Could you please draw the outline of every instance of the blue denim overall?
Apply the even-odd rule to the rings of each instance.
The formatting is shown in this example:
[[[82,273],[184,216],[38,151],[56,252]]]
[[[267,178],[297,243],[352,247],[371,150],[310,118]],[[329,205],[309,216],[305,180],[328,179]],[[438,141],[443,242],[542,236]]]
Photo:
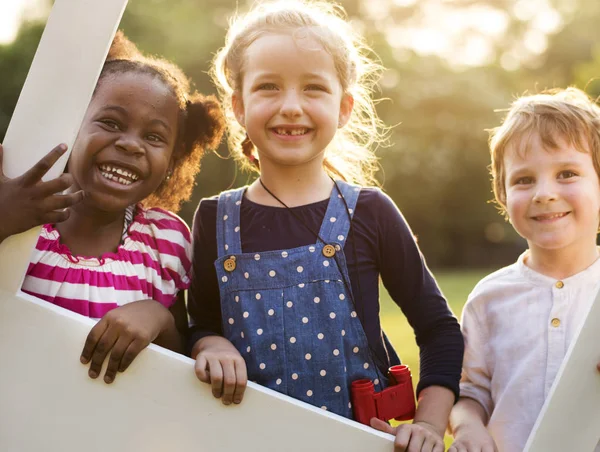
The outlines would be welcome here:
[[[240,234],[240,206],[246,188],[224,192],[219,197],[217,215],[217,242],[219,257],[215,263],[219,282],[224,335],[233,343],[245,359],[249,380],[308,403],[346,417],[352,418],[350,387],[352,381],[365,378],[374,381],[376,391],[387,383],[379,374],[369,352],[365,334],[352,302],[347,266],[343,251],[350,225],[347,211],[340,194],[334,186],[319,234],[322,239],[335,247],[335,255],[327,258],[323,253],[324,244],[315,238],[315,244],[291,249],[254,253],[242,253]],[[347,203],[352,216],[361,188],[338,181],[338,186]]]

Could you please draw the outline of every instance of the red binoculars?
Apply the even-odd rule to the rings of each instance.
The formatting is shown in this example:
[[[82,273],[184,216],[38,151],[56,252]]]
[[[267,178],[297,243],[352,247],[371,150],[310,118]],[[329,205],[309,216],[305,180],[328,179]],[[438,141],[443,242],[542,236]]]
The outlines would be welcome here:
[[[363,379],[352,382],[351,387],[351,395],[354,418],[357,422],[368,425],[373,417],[386,421],[393,419],[400,421],[413,419],[415,412],[415,400],[410,369],[404,365],[391,366],[388,372],[390,386],[379,392],[375,392],[374,385],[371,380]]]

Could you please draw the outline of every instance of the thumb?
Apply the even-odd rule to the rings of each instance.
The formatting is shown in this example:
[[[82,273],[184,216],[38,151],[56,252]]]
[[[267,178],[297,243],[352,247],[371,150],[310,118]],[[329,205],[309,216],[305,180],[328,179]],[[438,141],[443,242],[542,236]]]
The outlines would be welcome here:
[[[600,373],[600,363],[598,363],[597,365],[597,369]],[[1,171],[1,167],[0,165],[0,169]]]
[[[396,434],[396,428],[393,427],[386,422],[383,421],[377,418],[371,418],[370,423],[371,427],[377,430],[394,435]]]

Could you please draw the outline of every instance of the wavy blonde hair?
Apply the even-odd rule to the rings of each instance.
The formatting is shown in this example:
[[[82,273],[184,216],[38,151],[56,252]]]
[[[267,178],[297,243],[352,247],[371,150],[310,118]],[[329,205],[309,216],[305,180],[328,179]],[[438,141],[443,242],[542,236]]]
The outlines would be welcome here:
[[[600,179],[600,107],[584,92],[574,87],[563,89],[550,89],[537,94],[520,97],[514,101],[501,126],[489,130],[490,134],[489,143],[491,158],[490,170],[492,178],[492,186],[496,203],[502,213],[506,216],[506,198],[504,158],[507,150],[512,147],[519,153],[525,153],[533,136],[538,136],[544,148],[549,150],[558,149],[564,142],[580,151],[591,154],[595,171]]]
[[[247,137],[244,129],[235,119],[232,104],[232,95],[240,89],[243,76],[245,51],[257,38],[266,32],[291,31],[307,28],[332,57],[343,92],[353,95],[354,107],[349,122],[335,134],[325,153],[324,166],[329,175],[348,181],[365,185],[376,184],[374,174],[378,168],[373,148],[386,141],[389,130],[377,116],[372,95],[383,68],[361,36],[354,32],[341,7],[326,2],[307,0],[280,0],[256,3],[247,14],[234,16],[227,33],[225,45],[215,56],[210,73],[219,93],[227,117],[228,129],[228,141],[230,152],[243,169],[259,171],[255,147]]]

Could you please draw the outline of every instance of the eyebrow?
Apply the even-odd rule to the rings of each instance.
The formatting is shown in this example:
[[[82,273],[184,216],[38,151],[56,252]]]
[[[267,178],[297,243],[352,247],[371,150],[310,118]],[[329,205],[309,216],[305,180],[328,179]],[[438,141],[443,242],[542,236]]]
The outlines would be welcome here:
[[[128,113],[126,109],[118,105],[106,105],[100,109],[100,112],[110,111],[114,111],[122,114],[128,117]],[[150,124],[154,125],[155,124],[161,125],[163,127],[170,133],[172,133],[171,127],[164,121],[160,119],[156,118],[150,121]]]

